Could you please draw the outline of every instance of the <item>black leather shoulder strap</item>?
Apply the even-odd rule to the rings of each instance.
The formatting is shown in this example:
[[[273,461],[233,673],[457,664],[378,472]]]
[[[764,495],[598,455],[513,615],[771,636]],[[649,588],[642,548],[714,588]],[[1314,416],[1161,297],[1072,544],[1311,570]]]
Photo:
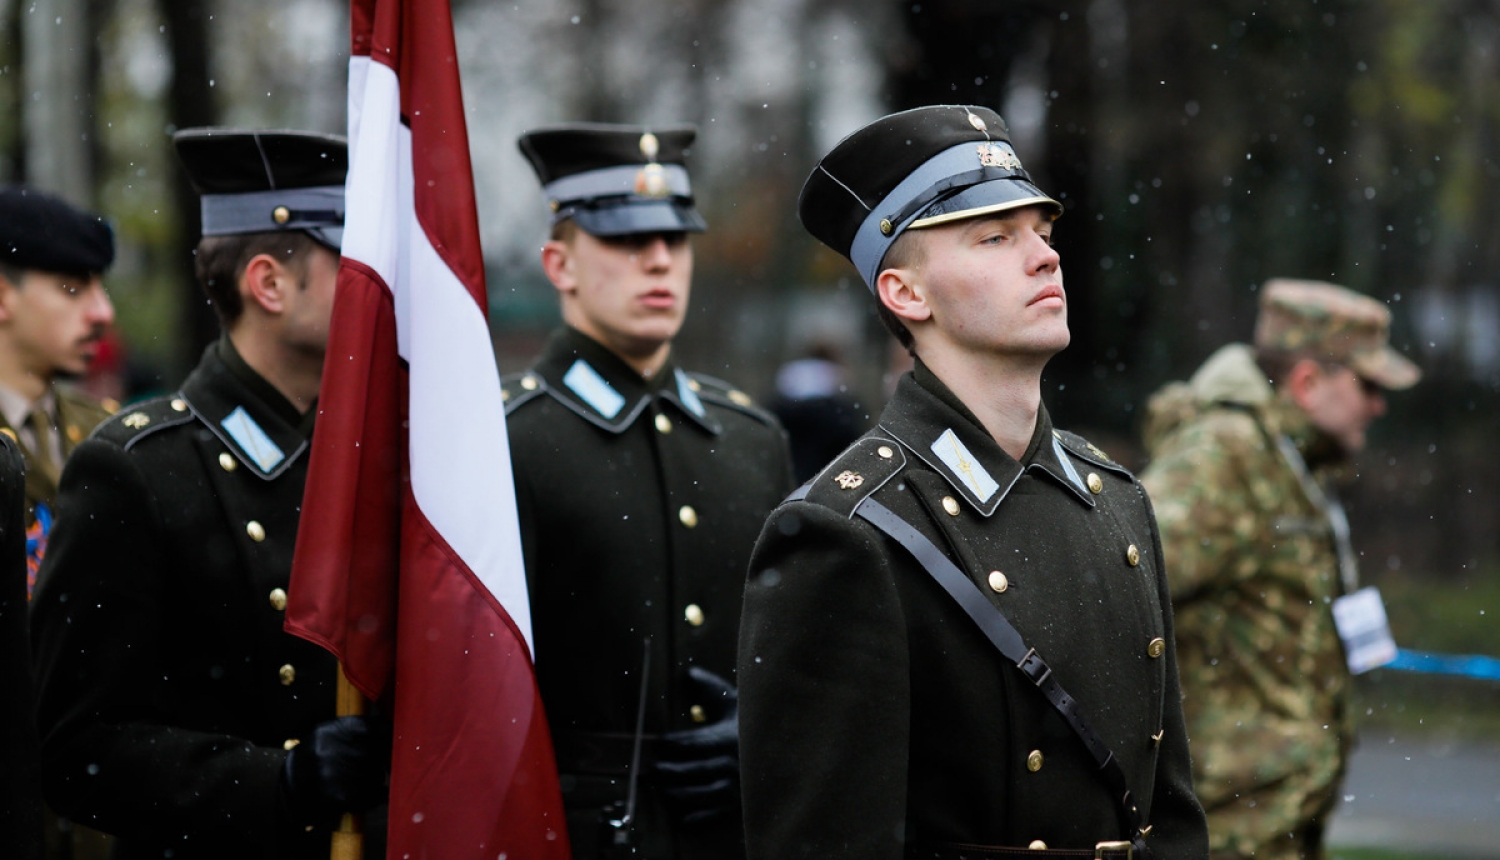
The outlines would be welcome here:
[[[988,601],[970,579],[933,543],[908,523],[874,499],[866,497],[854,513],[903,546],[978,626],[987,639],[1029,679],[1070,726],[1091,754],[1114,795],[1119,801],[1122,821],[1135,846],[1137,857],[1151,858],[1141,833],[1139,810],[1129,789],[1123,770],[1105,743],[1086,721],[1079,703],[1053,679],[1052,671],[1035,649],[1027,646],[1019,633],[1000,610]]]

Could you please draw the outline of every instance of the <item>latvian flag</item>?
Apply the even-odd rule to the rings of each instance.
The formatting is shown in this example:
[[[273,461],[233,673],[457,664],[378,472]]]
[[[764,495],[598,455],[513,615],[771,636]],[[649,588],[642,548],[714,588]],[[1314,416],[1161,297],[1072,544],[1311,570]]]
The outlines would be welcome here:
[[[388,858],[568,858],[569,852],[552,749],[531,663],[531,630],[501,392],[488,330],[486,290],[451,15],[447,0],[353,0],[349,103],[350,164],[342,258],[285,628],[336,653],[353,685],[386,708],[394,723]]]

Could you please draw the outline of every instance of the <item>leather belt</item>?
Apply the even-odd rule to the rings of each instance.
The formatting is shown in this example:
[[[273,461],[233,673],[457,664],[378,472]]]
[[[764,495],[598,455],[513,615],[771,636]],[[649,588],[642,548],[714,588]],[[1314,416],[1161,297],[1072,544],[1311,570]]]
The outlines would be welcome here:
[[[1119,841],[1099,842],[1093,849],[1067,849],[1023,848],[946,843],[908,846],[905,853],[906,860],[1007,860],[1013,858],[1089,858],[1093,860],[1136,860],[1131,842]]]

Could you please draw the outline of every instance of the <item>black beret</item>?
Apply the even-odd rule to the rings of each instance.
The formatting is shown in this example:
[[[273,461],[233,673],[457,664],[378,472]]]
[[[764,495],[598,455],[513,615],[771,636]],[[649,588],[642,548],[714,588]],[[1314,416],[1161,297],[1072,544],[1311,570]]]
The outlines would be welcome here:
[[[172,136],[179,158],[201,198],[203,236],[231,235],[301,229],[335,250],[340,246],[345,211],[344,189],[348,168],[347,142],[341,136],[282,130],[265,131],[219,128],[197,128],[178,131]]]
[[[799,201],[799,218],[811,234],[852,261],[872,288],[886,251],[903,231],[1039,203],[1060,215],[1062,206],[1037,188],[1015,154],[1003,119],[990,108],[975,106],[929,106],[888,115],[850,134],[822,159],[805,182]]]
[[[113,231],[102,217],[81,210],[52,195],[20,186],[0,187],[0,261],[13,267],[67,274],[102,273],[112,264],[115,253]]]
[[[694,206],[690,181],[684,161],[697,130],[690,126],[651,128],[637,126],[579,123],[542,128],[527,132],[518,139],[518,147],[536,172],[553,212],[552,223],[571,218],[590,235],[603,236],[675,231],[702,232],[706,225]]]

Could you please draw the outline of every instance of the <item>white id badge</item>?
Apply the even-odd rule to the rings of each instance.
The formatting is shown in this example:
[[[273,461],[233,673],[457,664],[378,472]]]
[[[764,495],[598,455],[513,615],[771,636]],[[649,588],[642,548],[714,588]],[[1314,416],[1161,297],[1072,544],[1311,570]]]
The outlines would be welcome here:
[[[1359,674],[1392,662],[1397,657],[1397,647],[1392,636],[1383,603],[1377,588],[1368,586],[1355,592],[1336,599],[1332,606],[1337,629],[1343,642],[1349,668],[1352,673]]]

